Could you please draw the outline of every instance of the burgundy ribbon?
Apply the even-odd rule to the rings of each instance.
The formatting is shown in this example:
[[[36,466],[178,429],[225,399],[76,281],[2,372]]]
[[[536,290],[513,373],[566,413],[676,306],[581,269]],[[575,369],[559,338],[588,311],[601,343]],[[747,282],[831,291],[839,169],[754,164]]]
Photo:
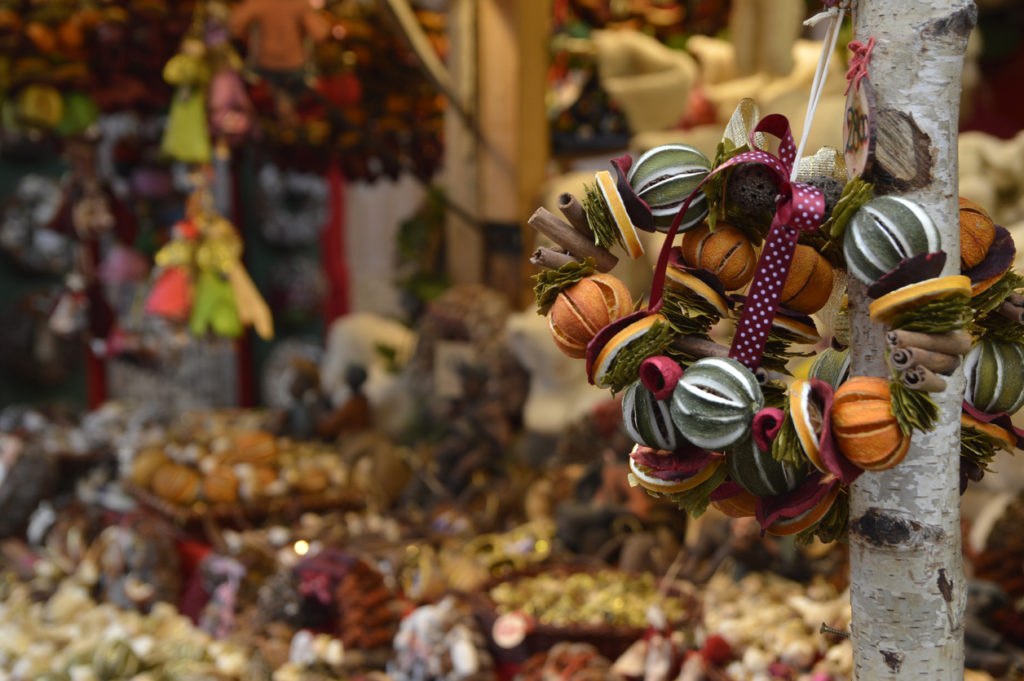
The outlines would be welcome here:
[[[641,363],[639,370],[640,378],[643,384],[653,395],[656,400],[664,400],[669,398],[673,393],[675,387],[683,373],[682,367],[674,360],[668,356],[660,355],[648,358]]]
[[[785,414],[781,408],[767,407],[762,409],[754,416],[752,426],[752,434],[756,444],[761,450],[769,451],[775,438],[785,420]]]
[[[824,200],[822,192],[813,186],[789,181],[789,177],[796,159],[796,148],[787,118],[778,114],[771,114],[763,118],[750,134],[750,147],[755,150],[739,154],[709,173],[682,205],[668,232],[660,254],[652,284],[650,312],[660,311],[666,270],[673,240],[684,215],[701,187],[714,176],[739,163],[761,163],[774,174],[778,187],[777,206],[731,347],[729,355],[753,371],[759,365],[772,323],[781,299],[781,292],[788,274],[800,231],[813,231],[820,226],[824,213]],[[758,132],[776,136],[780,141],[778,157],[757,149],[754,138]]]

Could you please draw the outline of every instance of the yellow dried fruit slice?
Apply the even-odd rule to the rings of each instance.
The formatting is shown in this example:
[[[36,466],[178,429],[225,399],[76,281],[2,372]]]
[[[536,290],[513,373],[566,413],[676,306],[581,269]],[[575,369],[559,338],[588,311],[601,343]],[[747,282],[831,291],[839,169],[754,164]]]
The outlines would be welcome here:
[[[1001,273],[975,283],[971,286],[971,295],[976,296],[992,287],[995,284],[1002,278],[1005,272],[1001,272]]]
[[[974,418],[967,414],[961,414],[961,426],[971,427],[1004,443],[1008,449],[1012,451],[1016,446],[1016,437],[1011,433],[1005,429],[993,423],[986,423]]]
[[[800,532],[810,527],[822,519],[835,501],[841,489],[838,485],[820,501],[815,506],[794,518],[783,518],[772,524],[766,531],[769,535],[780,536],[789,536]]]
[[[712,305],[722,318],[728,316],[729,310],[726,302],[719,293],[696,276],[674,267],[669,266],[666,271],[666,285],[679,287],[689,290]]]
[[[680,492],[695,488],[713,475],[723,463],[723,459],[719,458],[714,460],[702,469],[690,477],[680,481],[670,481],[661,479],[644,472],[638,464],[631,458],[629,464],[630,471],[636,478],[642,487],[659,493],[668,494]]]
[[[899,314],[921,304],[951,295],[957,294],[972,295],[972,286],[969,278],[962,275],[952,275],[945,277],[931,279],[902,287],[883,296],[872,302],[869,306],[869,313],[872,320],[878,322],[887,322]]]
[[[600,380],[609,370],[616,355],[630,343],[644,336],[656,322],[665,320],[661,315],[649,315],[629,324],[613,336],[599,353],[596,360],[593,364],[593,371],[592,382],[596,385],[601,385]]]
[[[812,464],[821,472],[828,473],[821,459],[818,445],[823,423],[823,414],[813,398],[810,381],[804,380],[797,380],[790,386],[789,395],[790,416],[794,425],[801,447]]]
[[[781,314],[776,314],[772,323],[773,327],[783,330],[796,337],[797,342],[808,344],[816,343],[822,339],[813,323],[809,324],[798,319]]]
[[[644,248],[639,238],[638,232],[628,215],[626,208],[616,187],[616,182],[609,171],[604,170],[596,173],[595,178],[599,189],[608,207],[628,253],[632,259],[637,259],[644,254]]]
[[[727,516],[734,518],[750,517],[756,515],[756,505],[758,498],[749,492],[744,490],[733,496],[723,499],[711,502],[711,505]]]

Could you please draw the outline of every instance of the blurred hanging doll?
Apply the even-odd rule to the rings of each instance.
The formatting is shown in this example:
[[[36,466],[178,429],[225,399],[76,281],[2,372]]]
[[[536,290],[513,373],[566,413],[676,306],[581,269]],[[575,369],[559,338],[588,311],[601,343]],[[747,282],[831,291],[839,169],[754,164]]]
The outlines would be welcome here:
[[[204,25],[204,40],[208,53],[212,76],[208,93],[209,127],[217,148],[222,150],[225,146],[236,146],[253,133],[255,113],[241,76],[242,61],[231,45],[228,23],[229,8],[226,3],[217,0],[206,3],[206,19]]]
[[[245,326],[251,325],[262,339],[273,338],[273,322],[269,309],[242,264],[242,241],[231,223],[213,209],[210,190],[202,182],[187,202],[185,219],[175,225],[172,240],[155,254],[159,270],[146,304],[148,312],[180,322],[187,320],[193,335],[202,336],[209,331],[221,336],[232,338],[240,336]]]
[[[232,34],[241,38],[248,37],[252,30],[255,36],[250,40],[247,62],[273,85],[278,116],[284,123],[294,122],[296,117],[294,99],[303,89],[310,61],[307,56],[307,41],[320,42],[328,37],[330,29],[328,25],[312,7],[308,0],[243,0],[230,11],[229,26]]]
[[[105,295],[101,281],[97,274],[103,253],[135,254],[130,247],[135,238],[137,225],[134,216],[96,172],[96,146],[99,135],[91,129],[84,135],[68,141],[66,151],[72,170],[64,190],[61,205],[48,227],[77,240],[77,252],[67,278],[66,289],[58,301],[50,320],[53,331],[66,336],[85,331],[93,339],[105,339],[114,327],[115,315]]]
[[[201,38],[191,35],[183,40],[180,52],[169,60],[164,68],[163,76],[165,81],[176,87],[161,144],[161,153],[175,160],[190,163],[209,163],[211,148],[207,124],[206,101],[206,90],[211,78],[210,69],[206,61],[206,48]]]
[[[163,317],[175,322],[182,323],[187,322],[193,301],[192,270],[199,235],[196,224],[187,217],[173,225],[171,232],[171,240],[156,253],[155,262],[158,269],[154,282],[146,301],[145,309],[147,314]]]
[[[250,55],[255,66],[266,76],[302,75],[307,63],[305,40],[308,38],[318,42],[327,38],[329,28],[307,0],[243,0],[231,10],[229,21],[232,34],[244,38],[252,26],[258,30],[258,42],[250,45]]]

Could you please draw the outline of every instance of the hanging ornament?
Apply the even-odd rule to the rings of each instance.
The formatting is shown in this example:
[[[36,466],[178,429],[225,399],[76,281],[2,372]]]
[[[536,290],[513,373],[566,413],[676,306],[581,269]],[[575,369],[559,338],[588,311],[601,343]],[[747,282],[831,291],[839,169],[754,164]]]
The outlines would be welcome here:
[[[733,517],[753,516],[767,533],[833,540],[843,533],[849,517],[847,488],[860,475],[897,466],[908,453],[914,434],[934,428],[939,410],[928,392],[941,391],[966,354],[969,389],[964,406],[961,474],[975,480],[996,451],[1024,443],[1024,431],[1014,429],[1009,416],[1024,398],[1014,378],[1024,360],[1024,277],[1012,272],[1013,243],[976,205],[961,205],[963,275],[941,276],[947,259],[939,232],[925,208],[904,197],[874,196],[877,186],[889,191],[915,181],[887,171],[866,74],[871,45],[855,46],[846,152],[824,148],[805,158],[802,151],[846,7],[836,5],[817,17],[831,20],[800,143],[796,145],[785,117],[760,117],[749,99],[739,103],[711,163],[684,144],[655,148],[634,162],[627,156],[614,159],[580,200],[565,194],[558,200],[565,222],[540,209],[529,222],[562,248],[539,249],[532,260],[548,270],[538,275],[538,311],[547,315],[559,305],[556,342],[564,346],[567,329],[583,328],[566,354],[585,357],[590,382],[624,392],[621,416],[636,445],[629,455],[630,481],[696,515],[711,503]],[[632,258],[641,254],[638,232],[666,231],[645,307],[624,315],[609,315],[610,293],[587,278],[602,277],[618,262],[609,251],[621,246]],[[870,319],[884,326],[891,377],[851,376],[842,290],[848,275],[868,287]],[[832,345],[813,358],[806,379],[788,379],[788,358],[820,340],[819,327],[833,332]],[[708,334],[717,321],[740,318],[729,346],[717,343]],[[768,137],[779,138],[778,152],[768,152]],[[820,313],[823,328],[808,315]]]
[[[160,147],[162,154],[175,160],[190,163],[206,163],[210,162],[211,148],[207,124],[206,89],[212,76],[206,61],[206,49],[200,37],[190,36],[183,40],[180,51],[164,66],[163,79],[176,88]]]
[[[67,334],[84,332],[93,340],[104,340],[115,327],[115,316],[101,282],[99,272],[104,250],[114,247],[128,249],[134,240],[137,226],[134,216],[97,172],[96,147],[99,140],[97,132],[91,129],[86,135],[66,141],[66,154],[73,169],[64,186],[61,205],[47,227],[76,241],[76,252],[66,283],[66,290],[55,311],[55,326]],[[68,314],[72,308],[84,312],[85,316],[78,325],[72,322],[79,316]]]
[[[252,326],[259,337],[268,340],[274,336],[271,312],[241,262],[242,242],[233,225],[214,210],[208,186],[202,180],[187,202],[187,217],[175,225],[171,239],[155,256],[154,282],[146,302],[146,312],[180,322],[187,320],[192,333],[200,337],[208,332],[228,338],[238,337],[246,326]]]
[[[862,177],[871,170],[875,158],[876,128],[876,106],[867,68],[875,41],[873,37],[865,44],[851,42],[849,46],[853,53],[848,74],[847,98],[843,126],[844,152],[847,167],[851,177]]]
[[[241,77],[242,61],[231,45],[228,22],[229,10],[227,3],[216,0],[209,0],[205,5],[205,17],[202,34],[212,75],[208,93],[209,129],[218,146],[237,146],[254,133],[255,112]]]

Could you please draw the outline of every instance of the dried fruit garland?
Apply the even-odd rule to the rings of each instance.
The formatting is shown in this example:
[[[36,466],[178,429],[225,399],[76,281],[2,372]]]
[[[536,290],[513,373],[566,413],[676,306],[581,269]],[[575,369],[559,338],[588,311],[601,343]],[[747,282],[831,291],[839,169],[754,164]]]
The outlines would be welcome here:
[[[977,479],[996,451],[1024,443],[1008,416],[1024,404],[1024,297],[1016,292],[1024,280],[1009,269],[1015,252],[1009,236],[979,208],[963,201],[961,215],[963,275],[938,277],[946,259],[939,233],[923,208],[901,197],[873,197],[873,187],[859,179],[847,180],[842,162],[833,150],[820,150],[807,168],[832,167],[834,172],[806,177],[789,171],[797,160],[784,117],[767,116],[752,131],[745,128],[753,104],[744,101],[733,118],[713,163],[695,148],[678,143],[652,149],[633,162],[628,156],[612,160],[612,170],[598,172],[583,202],[566,194],[559,203],[568,223],[540,208],[530,223],[562,248],[539,248],[533,261],[548,268],[538,276],[537,299],[558,347],[570,357],[585,358],[590,382],[623,393],[623,421],[636,445],[630,454],[630,481],[698,516],[710,503],[731,516],[755,516],[768,533],[835,540],[846,529],[846,487],[865,470],[891,469],[905,457],[914,431],[933,428],[938,411],[928,392],[940,391],[965,354],[968,386],[964,404],[962,477]],[[831,297],[842,268],[869,287],[871,319],[886,326],[891,379],[850,376],[848,351],[828,348],[813,359],[807,380],[791,380],[785,367],[796,346],[821,340],[811,315],[820,311]],[[635,259],[644,253],[637,231],[667,231],[646,308],[635,310],[627,289],[609,272],[618,260],[608,249],[617,244]],[[720,320],[740,318],[731,348],[714,342],[708,333]],[[779,158],[763,150],[764,132],[781,138]],[[683,232],[681,245],[672,245],[677,231]]]

